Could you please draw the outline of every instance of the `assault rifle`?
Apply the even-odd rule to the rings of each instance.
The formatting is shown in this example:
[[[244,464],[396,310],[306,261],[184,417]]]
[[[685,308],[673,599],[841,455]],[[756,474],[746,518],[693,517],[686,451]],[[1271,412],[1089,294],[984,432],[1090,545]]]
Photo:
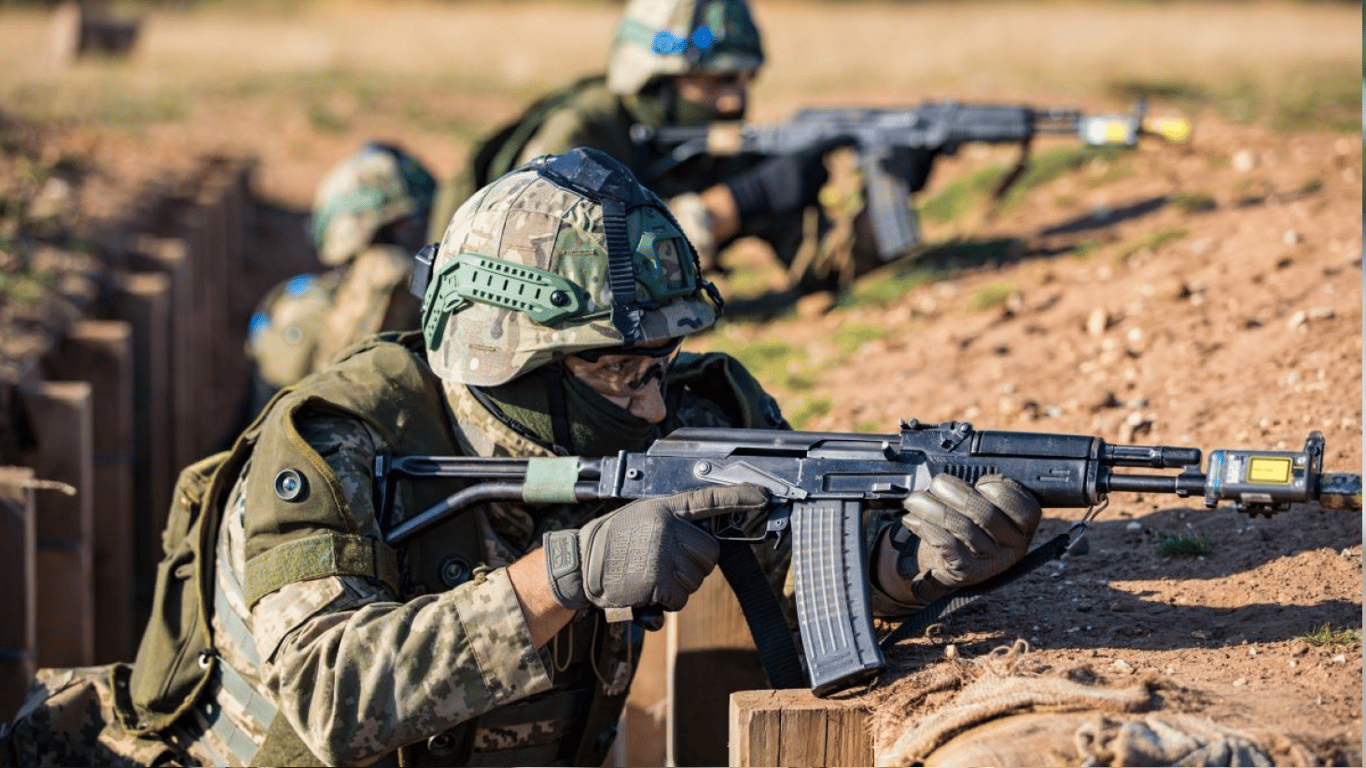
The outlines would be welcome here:
[[[1078,541],[1111,492],[1171,493],[1181,497],[1202,497],[1207,508],[1228,500],[1244,513],[1270,515],[1297,503],[1315,502],[1328,509],[1361,510],[1361,476],[1323,472],[1324,438],[1312,431],[1301,451],[1217,450],[1210,453],[1207,472],[1200,472],[1202,453],[1197,447],[1110,445],[1097,436],[976,430],[966,422],[929,423],[903,422],[898,434],[879,434],[732,429],[679,429],[639,453],[623,452],[614,457],[472,458],[453,456],[378,456],[374,472],[382,521],[392,499],[394,477],[443,477],[476,480],[440,503],[391,529],[385,541],[396,546],[445,519],[485,502],[564,503],[655,498],[713,484],[755,483],[770,493],[764,537],[744,538],[738,520],[720,521],[711,530],[723,543],[722,570],[739,596],[774,687],[809,685],[821,696],[881,671],[885,663],[872,625],[862,513],[869,508],[898,508],[910,492],[927,487],[934,476],[945,472],[971,483],[986,474],[1004,474],[1028,488],[1044,507],[1092,508],[1081,524],[1025,556],[1041,564]],[[773,671],[763,637],[772,638],[774,622],[792,647],[781,613],[752,611],[745,594],[757,582],[777,609],[749,544],[790,532],[796,603],[809,680],[799,669]],[[754,568],[746,574],[727,565],[727,549],[745,552]],[[1118,472],[1124,468],[1179,469],[1177,474]]]
[[[803,110],[776,126],[732,122],[693,127],[667,126],[653,129],[639,124],[631,128],[634,142],[667,150],[667,154],[639,176],[646,185],[693,157],[704,155],[785,155],[840,141],[851,141],[857,148],[864,175],[870,222],[879,258],[885,262],[901,256],[920,242],[919,224],[909,196],[924,187],[936,156],[953,154],[966,142],[1021,143],[1020,159],[995,190],[999,198],[1025,171],[1031,139],[1040,134],[1076,135],[1089,146],[1134,146],[1141,135],[1159,135],[1173,141],[1185,141],[1191,132],[1189,122],[1180,118],[1146,118],[1146,104],[1140,99],[1131,115],[1084,115],[1077,109],[928,102],[917,108],[815,108]]]

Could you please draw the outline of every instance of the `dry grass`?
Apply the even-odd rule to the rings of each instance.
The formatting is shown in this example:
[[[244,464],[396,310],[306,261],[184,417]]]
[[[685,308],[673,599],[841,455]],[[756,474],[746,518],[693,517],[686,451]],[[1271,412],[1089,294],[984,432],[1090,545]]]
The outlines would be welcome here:
[[[606,2],[466,2],[342,0],[294,3],[235,0],[175,10],[149,11],[139,46],[127,62],[81,61],[75,67],[54,68],[47,56],[48,15],[30,8],[0,7],[0,102],[6,110],[44,119],[72,118],[167,145],[184,126],[194,126],[201,143],[207,138],[258,154],[271,169],[264,182],[288,199],[306,200],[318,175],[361,136],[400,137],[444,173],[454,168],[473,138],[512,116],[535,95],[602,68],[620,5]],[[1227,116],[1292,127],[1359,116],[1360,9],[1341,3],[1088,2],[801,2],[755,0],[755,13],[765,32],[769,64],[755,85],[753,116],[778,119],[803,105],[823,103],[912,103],[932,99],[1073,104],[1092,109],[1122,108],[1134,92],[1156,93],[1155,110],[1215,108]],[[206,137],[206,126],[218,124],[221,136]]]

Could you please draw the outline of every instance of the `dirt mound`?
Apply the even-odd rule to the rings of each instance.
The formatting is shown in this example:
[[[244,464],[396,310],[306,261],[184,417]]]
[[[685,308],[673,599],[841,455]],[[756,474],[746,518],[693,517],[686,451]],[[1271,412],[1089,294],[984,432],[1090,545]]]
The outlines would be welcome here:
[[[1361,145],[1353,135],[1273,133],[1209,120],[1189,146],[1149,145],[1127,155],[1085,158],[993,216],[984,203],[946,224],[927,219],[932,240],[951,241],[861,282],[841,298],[804,299],[795,310],[762,323],[738,317],[696,345],[725,347],[756,365],[802,428],[892,432],[900,418],[972,421],[978,428],[1095,434],[1110,442],[1298,450],[1311,429],[1326,434],[1328,470],[1361,472]],[[1361,727],[1361,517],[1305,505],[1266,520],[1170,496],[1117,494],[1089,531],[1089,551],[1069,556],[1065,568],[1046,567],[952,615],[927,638],[905,641],[891,655],[902,673],[943,665],[946,648],[972,657],[1023,637],[1039,662],[1061,669],[1086,664],[1120,679],[1155,675],[1199,698],[1199,712],[1234,727],[1276,726],[1308,738],[1355,744]],[[1000,152],[969,153],[942,164],[922,202],[929,206],[974,173],[1006,161]],[[1081,510],[1050,510],[1035,544],[1064,531],[1083,514]],[[751,269],[770,268],[758,249],[736,254]]]

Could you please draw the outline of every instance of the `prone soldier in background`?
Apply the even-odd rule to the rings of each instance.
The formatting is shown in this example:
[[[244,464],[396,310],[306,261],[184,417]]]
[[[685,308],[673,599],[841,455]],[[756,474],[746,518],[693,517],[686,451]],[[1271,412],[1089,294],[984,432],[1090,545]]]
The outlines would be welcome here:
[[[606,74],[584,78],[535,102],[517,118],[474,146],[465,167],[439,190],[429,240],[437,240],[448,215],[479,187],[532,157],[584,146],[602,150],[628,166],[642,183],[663,198],[700,255],[704,270],[720,268],[719,253],[740,236],[755,236],[769,244],[783,265],[810,260],[811,249],[844,251],[845,261],[852,260],[856,244],[864,257],[873,258],[871,242],[855,241],[853,218],[862,208],[861,184],[841,178],[829,185],[831,192],[849,188],[851,193],[817,196],[830,179],[825,157],[840,141],[773,158],[698,156],[654,178],[645,173],[667,155],[667,150],[640,136],[662,126],[697,126],[745,117],[749,85],[765,61],[759,32],[745,0],[629,0],[611,43]],[[802,269],[792,280],[805,279],[805,288],[832,287],[832,275],[815,276]],[[664,49],[656,41],[665,36],[681,45]]]
[[[391,547],[385,535],[462,488],[465,481],[399,479],[393,488],[374,486],[376,462],[397,454],[510,457],[599,456],[646,448],[661,435],[683,427],[788,428],[777,404],[739,363],[725,354],[680,352],[682,337],[712,325],[722,308],[719,292],[702,277],[697,255],[662,201],[635,181],[627,168],[599,151],[583,149],[536,160],[479,191],[457,210],[429,263],[415,273],[414,290],[424,296],[421,332],[379,335],[278,395],[232,447],[183,471],[177,488],[151,616],[134,665],[41,671],[18,719],[3,731],[0,755],[18,765],[162,764],[243,765],[602,765],[640,656],[643,628],[660,626],[659,610],[680,610],[716,564],[722,547],[698,521],[763,509],[768,497],[757,485],[720,486],[635,502],[580,502],[557,495],[486,503]],[[1036,498],[1012,481],[989,475],[972,486],[947,474],[899,508],[867,515],[872,609],[879,616],[904,618],[945,593],[1003,572],[1025,553],[1042,513]],[[787,631],[795,630],[789,547],[753,546],[774,595],[785,596]]]
[[[419,320],[419,302],[406,292],[415,254],[423,245],[435,190],[435,179],[416,158],[396,146],[372,141],[331,169],[318,187],[310,225],[318,259],[328,271],[299,275],[280,283],[266,294],[251,317],[246,350],[255,367],[248,417],[254,416],[276,391],[325,366],[345,347],[375,332],[416,328]]]

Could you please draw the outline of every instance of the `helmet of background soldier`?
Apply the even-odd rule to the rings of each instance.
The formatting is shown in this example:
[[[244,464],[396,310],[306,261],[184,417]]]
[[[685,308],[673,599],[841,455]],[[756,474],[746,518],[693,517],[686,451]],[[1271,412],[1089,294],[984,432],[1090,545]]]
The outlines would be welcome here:
[[[559,155],[542,156],[494,181],[470,197],[453,216],[427,270],[420,255],[413,288],[423,292],[423,329],[431,368],[445,380],[479,386],[497,386],[576,351],[659,342],[702,330],[714,324],[722,304],[719,292],[702,277],[697,255],[663,202],[640,184],[624,165],[601,151],[581,147]]]
[[[372,141],[333,168],[323,179],[318,189],[313,210],[312,232],[319,259],[326,266],[338,266],[346,263],[371,244],[381,229],[409,217],[419,217],[424,228],[437,186],[431,173],[411,155],[392,145]]]
[[[745,0],[629,0],[609,48],[607,86],[612,92],[623,95],[640,93],[651,81],[661,77],[692,73],[727,74],[744,72],[755,73],[764,63],[760,34]],[[689,41],[683,53],[657,51],[655,40],[664,31],[675,41]],[[711,33],[711,43],[700,48],[692,42],[695,32],[705,26]]]

